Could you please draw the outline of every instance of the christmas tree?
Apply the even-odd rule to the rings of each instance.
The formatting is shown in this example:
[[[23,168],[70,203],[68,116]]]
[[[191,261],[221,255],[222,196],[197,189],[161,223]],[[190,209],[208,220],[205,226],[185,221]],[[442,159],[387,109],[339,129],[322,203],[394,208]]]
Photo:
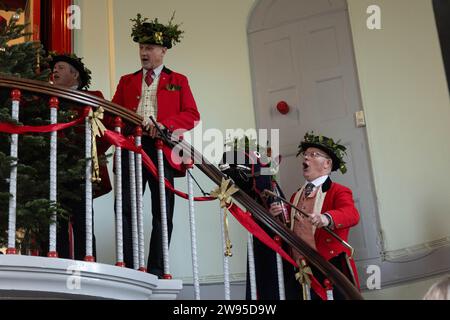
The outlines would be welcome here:
[[[29,41],[9,46],[8,43],[13,40],[32,35],[24,32],[27,26],[26,24],[23,25],[17,24],[21,13],[19,9],[11,18],[9,23],[2,17],[0,17],[0,74],[4,75],[15,76],[23,78],[47,81],[50,73],[50,69],[44,69],[38,70],[41,62],[45,65],[46,61],[44,57],[45,52],[41,44],[37,41]]]
[[[83,143],[79,143],[80,130],[85,129],[76,127],[65,130],[58,134],[58,154],[57,163],[58,171],[57,178],[58,202],[53,204],[49,200],[49,172],[50,134],[19,135],[19,144],[17,190],[17,217],[16,228],[21,234],[21,247],[39,248],[41,244],[48,241],[48,233],[52,213],[56,210],[58,219],[66,219],[71,213],[68,204],[83,201],[78,194],[73,192],[74,188],[83,188],[85,163]],[[8,45],[11,40],[18,39],[29,35],[24,32],[26,25],[17,24],[21,12],[17,11],[8,22],[0,16],[0,76],[11,76],[48,82],[50,73],[49,60],[42,45],[35,41],[26,41],[18,44]],[[10,135],[0,133],[0,247],[6,247],[9,199],[9,180],[11,165],[14,159],[10,159]],[[23,92],[20,103],[19,124],[35,126],[48,125],[50,121],[49,97]],[[0,122],[16,123],[11,117],[11,105],[10,90],[6,88],[0,88]],[[70,106],[68,102],[61,101],[58,113],[58,123],[64,123],[72,120],[79,115]]]

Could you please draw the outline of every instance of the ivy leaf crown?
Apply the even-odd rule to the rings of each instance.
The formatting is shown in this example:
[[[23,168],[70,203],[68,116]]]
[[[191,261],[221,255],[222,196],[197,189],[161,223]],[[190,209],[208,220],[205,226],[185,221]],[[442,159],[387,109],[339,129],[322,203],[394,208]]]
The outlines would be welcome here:
[[[142,14],[138,13],[136,19],[130,19],[134,24],[132,28],[132,37],[134,42],[161,45],[170,48],[177,43],[181,41],[183,32],[185,31],[179,30],[180,24],[175,24],[174,21],[175,15],[174,11],[173,14],[167,25],[162,24],[158,21],[158,17],[150,21],[148,18],[142,18]]]
[[[334,155],[333,160],[338,162],[336,169],[340,170],[344,175],[347,171],[346,164],[343,157],[347,155],[346,151],[347,149],[344,145],[340,144],[342,140],[335,141],[331,138],[321,135],[315,135],[313,131],[309,132],[306,132],[304,138],[302,142],[299,146],[299,150],[297,156],[301,154],[301,153],[305,151],[305,146],[311,145],[315,145],[324,148],[330,152]]]

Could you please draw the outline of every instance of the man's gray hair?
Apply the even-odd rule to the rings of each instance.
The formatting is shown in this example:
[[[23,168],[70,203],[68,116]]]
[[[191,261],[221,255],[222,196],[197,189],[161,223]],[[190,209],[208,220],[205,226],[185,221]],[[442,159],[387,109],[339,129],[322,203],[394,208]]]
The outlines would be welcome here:
[[[450,300],[450,276],[445,277],[447,278],[442,279],[431,286],[427,293],[425,295],[423,299],[426,300]]]

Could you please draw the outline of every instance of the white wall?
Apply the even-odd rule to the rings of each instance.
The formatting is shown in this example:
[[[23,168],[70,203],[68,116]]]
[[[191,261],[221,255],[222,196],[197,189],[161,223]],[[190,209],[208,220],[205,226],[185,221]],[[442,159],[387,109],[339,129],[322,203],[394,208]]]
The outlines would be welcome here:
[[[204,129],[217,128],[223,131],[227,128],[255,128],[246,33],[247,17],[254,0],[235,0],[231,1],[205,0],[185,1],[181,0],[157,1],[139,0],[125,1],[100,0],[92,1],[80,0],[83,17],[82,29],[75,39],[75,52],[85,57],[86,62],[93,72],[92,88],[103,90],[106,98],[112,98],[115,88],[110,89],[109,80],[110,74],[117,85],[121,75],[134,72],[140,68],[137,45],[131,39],[131,18],[135,18],[137,13],[150,18],[158,17],[161,22],[165,23],[170,19],[172,12],[176,9],[176,23],[182,23],[182,28],[185,32],[183,41],[170,49],[166,55],[165,64],[173,70],[187,75],[201,115]],[[211,203],[200,203],[196,209],[200,275],[203,281],[216,281],[223,277],[221,239],[218,201]],[[177,278],[191,278],[190,238],[187,201],[176,198],[173,239],[171,245],[171,273]],[[112,193],[95,201],[95,224],[99,261],[112,263],[114,259],[113,234],[113,201]],[[233,256],[231,260],[232,279],[242,279],[245,273],[246,263],[246,232],[230,218],[231,224],[230,236],[233,243]],[[145,216],[147,250],[151,228],[149,193],[147,189],[145,200]],[[196,172],[196,176],[207,192],[211,191],[214,185],[200,173]],[[177,179],[175,187],[186,191],[185,179]],[[113,23],[108,26],[108,9],[112,16]],[[195,188],[196,195],[201,195],[199,190]],[[111,31],[114,35],[109,38]],[[109,44],[108,39],[114,42]]]
[[[349,11],[354,41],[357,66],[361,89],[363,108],[366,114],[368,137],[381,223],[385,242],[385,249],[389,251],[409,247],[448,236],[450,228],[450,198],[448,194],[448,188],[450,157],[450,145],[448,141],[450,134],[450,111],[449,98],[431,1],[419,0],[349,0]],[[366,8],[373,3],[381,7],[382,30],[369,30],[366,26],[367,13]]]

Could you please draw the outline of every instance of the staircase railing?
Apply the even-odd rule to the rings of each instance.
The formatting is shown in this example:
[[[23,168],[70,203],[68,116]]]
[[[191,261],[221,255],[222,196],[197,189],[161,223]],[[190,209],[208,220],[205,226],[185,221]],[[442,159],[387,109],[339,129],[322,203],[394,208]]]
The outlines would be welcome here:
[[[238,190],[232,197],[249,211],[255,219],[275,233],[290,246],[302,254],[308,262],[322,272],[343,294],[348,299],[362,299],[361,295],[355,287],[341,272],[290,230],[273,218],[269,212],[242,190]],[[47,97],[48,99],[55,98],[68,101],[80,108],[87,106],[95,109],[101,107],[110,118],[119,118],[128,125],[139,127],[142,122],[142,118],[135,113],[118,105],[81,91],[67,89],[39,81],[30,80],[1,76],[0,81],[0,91],[6,91],[17,90]],[[194,164],[208,177],[216,184],[220,185],[225,177],[222,172],[189,144],[185,141],[172,138],[163,141],[171,147],[181,148],[185,153],[191,155]],[[142,265],[143,247],[136,247],[138,260],[137,267],[142,271],[146,270]],[[142,220],[137,216],[137,228],[133,231],[138,233],[138,243],[142,242]],[[136,205],[137,209],[142,205],[138,201]],[[199,278],[194,271],[194,280]],[[191,201],[190,209],[194,205]],[[138,185],[137,190],[142,190]],[[136,140],[139,141],[139,133]],[[14,253],[11,249],[10,253]]]

